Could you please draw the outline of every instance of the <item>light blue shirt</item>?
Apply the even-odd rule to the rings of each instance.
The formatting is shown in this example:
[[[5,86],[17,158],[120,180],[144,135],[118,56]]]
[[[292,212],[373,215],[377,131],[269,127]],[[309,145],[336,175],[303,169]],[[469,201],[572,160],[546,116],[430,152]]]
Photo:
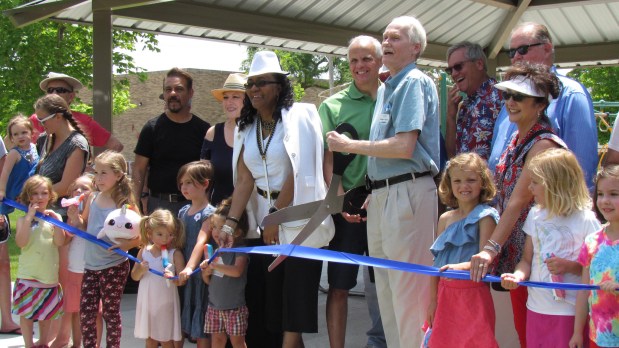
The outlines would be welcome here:
[[[593,106],[591,97],[587,90],[579,82],[557,73],[553,65],[552,70],[559,79],[561,86],[559,97],[552,100],[547,110],[551,125],[556,134],[566,143],[568,147],[575,155],[584,171],[587,185],[591,190],[593,186],[593,178],[596,173],[598,158],[598,137]],[[502,154],[506,148],[512,135],[517,129],[516,125],[510,122],[505,105],[501,110],[495,124],[492,143],[492,151],[488,163],[490,168],[493,172]]]
[[[375,141],[394,137],[396,133],[402,133],[418,130],[419,134],[412,158],[404,159],[368,157],[368,176],[373,180],[380,180],[407,173],[418,173],[430,171],[433,176],[437,174],[440,154],[439,139],[439,101],[435,83],[417,68],[415,63],[411,63],[397,74],[388,78],[383,86],[379,88],[376,106],[373,117],[369,140]]]

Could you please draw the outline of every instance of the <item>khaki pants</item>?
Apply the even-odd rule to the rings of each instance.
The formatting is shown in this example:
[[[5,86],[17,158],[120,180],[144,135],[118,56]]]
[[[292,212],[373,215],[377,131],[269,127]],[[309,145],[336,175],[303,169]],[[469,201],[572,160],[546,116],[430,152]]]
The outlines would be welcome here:
[[[435,238],[437,222],[437,189],[431,175],[374,190],[368,208],[368,244],[370,256],[424,265],[432,265],[432,256],[429,249]],[[407,272],[375,268],[376,284],[380,312],[388,347],[392,348],[419,347],[423,336],[421,329],[426,317],[430,279],[428,276]]]

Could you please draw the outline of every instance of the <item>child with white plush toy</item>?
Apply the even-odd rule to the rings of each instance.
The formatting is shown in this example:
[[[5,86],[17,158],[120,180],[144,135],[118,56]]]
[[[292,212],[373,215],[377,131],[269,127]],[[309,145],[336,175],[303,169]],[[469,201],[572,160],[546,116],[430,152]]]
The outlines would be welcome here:
[[[173,281],[168,279],[175,275],[175,270],[184,270],[185,264],[182,248],[185,240],[184,228],[181,223],[169,210],[157,209],[149,216],[145,216],[140,223],[141,238],[145,244],[136,257],[142,262],[134,265],[131,275],[134,280],[140,282],[137,298],[134,337],[146,340],[146,347],[155,347],[159,344],[164,348],[172,348],[175,341],[182,341],[181,326],[181,313],[179,296],[177,287],[179,283],[178,279]],[[165,278],[149,272],[149,268],[163,273]],[[159,320],[162,313],[166,315],[167,320]]]
[[[86,227],[86,231],[91,235],[96,236],[105,228],[108,235],[102,236],[102,240],[114,245],[107,250],[93,243],[87,243],[85,255],[85,269],[82,287],[80,308],[81,316],[81,327],[84,347],[96,347],[97,336],[95,323],[100,299],[103,304],[103,317],[106,327],[106,347],[120,347],[121,331],[120,301],[129,270],[129,263],[126,257],[115,253],[110,249],[119,248],[125,251],[140,245],[140,241],[138,228],[139,220],[135,221],[135,217],[125,206],[125,215],[119,214],[122,222],[108,219],[108,215],[117,209],[127,205],[134,210],[136,206],[136,201],[132,189],[131,181],[127,176],[127,164],[124,158],[120,153],[108,150],[95,157],[94,175],[97,192],[93,192],[87,201],[83,213],[79,215],[75,209],[71,209],[70,219],[77,222],[77,227]],[[119,227],[128,231],[124,238],[112,241],[109,230],[115,230]],[[128,238],[135,235],[133,239]]]

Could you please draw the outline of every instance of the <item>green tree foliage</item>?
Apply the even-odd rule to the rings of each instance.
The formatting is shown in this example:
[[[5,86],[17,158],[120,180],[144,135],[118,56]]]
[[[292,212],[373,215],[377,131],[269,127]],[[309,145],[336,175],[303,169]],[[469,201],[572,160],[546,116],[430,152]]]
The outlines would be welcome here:
[[[578,80],[590,91],[593,101],[619,102],[619,67],[595,67],[591,68],[580,68],[572,70],[567,75]],[[598,134],[599,144],[606,144],[610,136],[610,132],[606,131],[606,127],[602,126]],[[610,116],[616,115],[619,110],[618,108],[604,108],[603,112],[608,112]],[[610,117],[609,121],[612,126],[614,117]]]
[[[592,68],[583,68],[575,69],[569,72],[567,75],[578,80],[588,88],[594,101],[604,100],[607,101],[619,101],[619,67],[596,67]]]
[[[75,77],[87,86],[92,88],[93,60],[93,28],[89,26],[82,26],[45,20],[17,29],[6,16],[0,16],[0,30],[2,37],[0,44],[0,88],[4,91],[0,95],[0,105],[3,105],[0,121],[6,125],[6,120],[19,112],[28,115],[32,113],[32,105],[43,93],[39,87],[39,83],[50,71],[64,73]],[[114,50],[113,61],[117,74],[139,74],[141,80],[147,79],[143,69],[135,65],[132,57],[127,53],[135,50],[138,43],[142,43],[147,50],[158,51],[155,35],[134,32],[114,30],[113,35]],[[133,106],[129,101],[129,81],[125,79],[115,79],[113,89],[114,107],[113,111],[116,115]],[[18,0],[0,0],[0,10],[10,9],[27,2]],[[92,111],[92,107],[76,100],[73,106],[77,111]]]
[[[316,55],[280,50],[274,50],[279,59],[283,70],[290,72],[293,82],[293,86],[295,93],[295,99],[299,100],[303,97],[304,89],[312,86],[319,85],[318,80],[321,75],[328,73],[328,60],[327,56]],[[335,56],[334,61],[334,78],[335,86],[352,80],[348,67],[347,59]],[[254,47],[247,47],[248,58],[242,62],[241,70],[248,71],[255,53],[262,49]]]

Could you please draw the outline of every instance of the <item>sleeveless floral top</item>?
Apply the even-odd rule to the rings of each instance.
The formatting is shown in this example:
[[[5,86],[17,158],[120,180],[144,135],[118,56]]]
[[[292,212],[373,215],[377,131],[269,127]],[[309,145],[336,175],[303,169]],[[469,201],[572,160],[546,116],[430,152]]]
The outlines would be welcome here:
[[[556,143],[563,148],[568,148],[565,144],[552,130],[551,126],[545,122],[538,122],[531,128],[525,136],[522,142],[518,143],[519,137],[518,130],[513,134],[508,146],[501,156],[495,171],[495,180],[497,191],[497,209],[501,215],[506,208],[510,198],[521,174],[524,167],[528,152],[539,140],[548,139]],[[508,239],[504,244],[500,255],[495,259],[494,270],[494,274],[510,273],[514,271],[515,267],[521,258],[524,247],[525,238],[525,234],[522,229],[523,225],[534,202],[533,197],[531,200],[521,212]]]

